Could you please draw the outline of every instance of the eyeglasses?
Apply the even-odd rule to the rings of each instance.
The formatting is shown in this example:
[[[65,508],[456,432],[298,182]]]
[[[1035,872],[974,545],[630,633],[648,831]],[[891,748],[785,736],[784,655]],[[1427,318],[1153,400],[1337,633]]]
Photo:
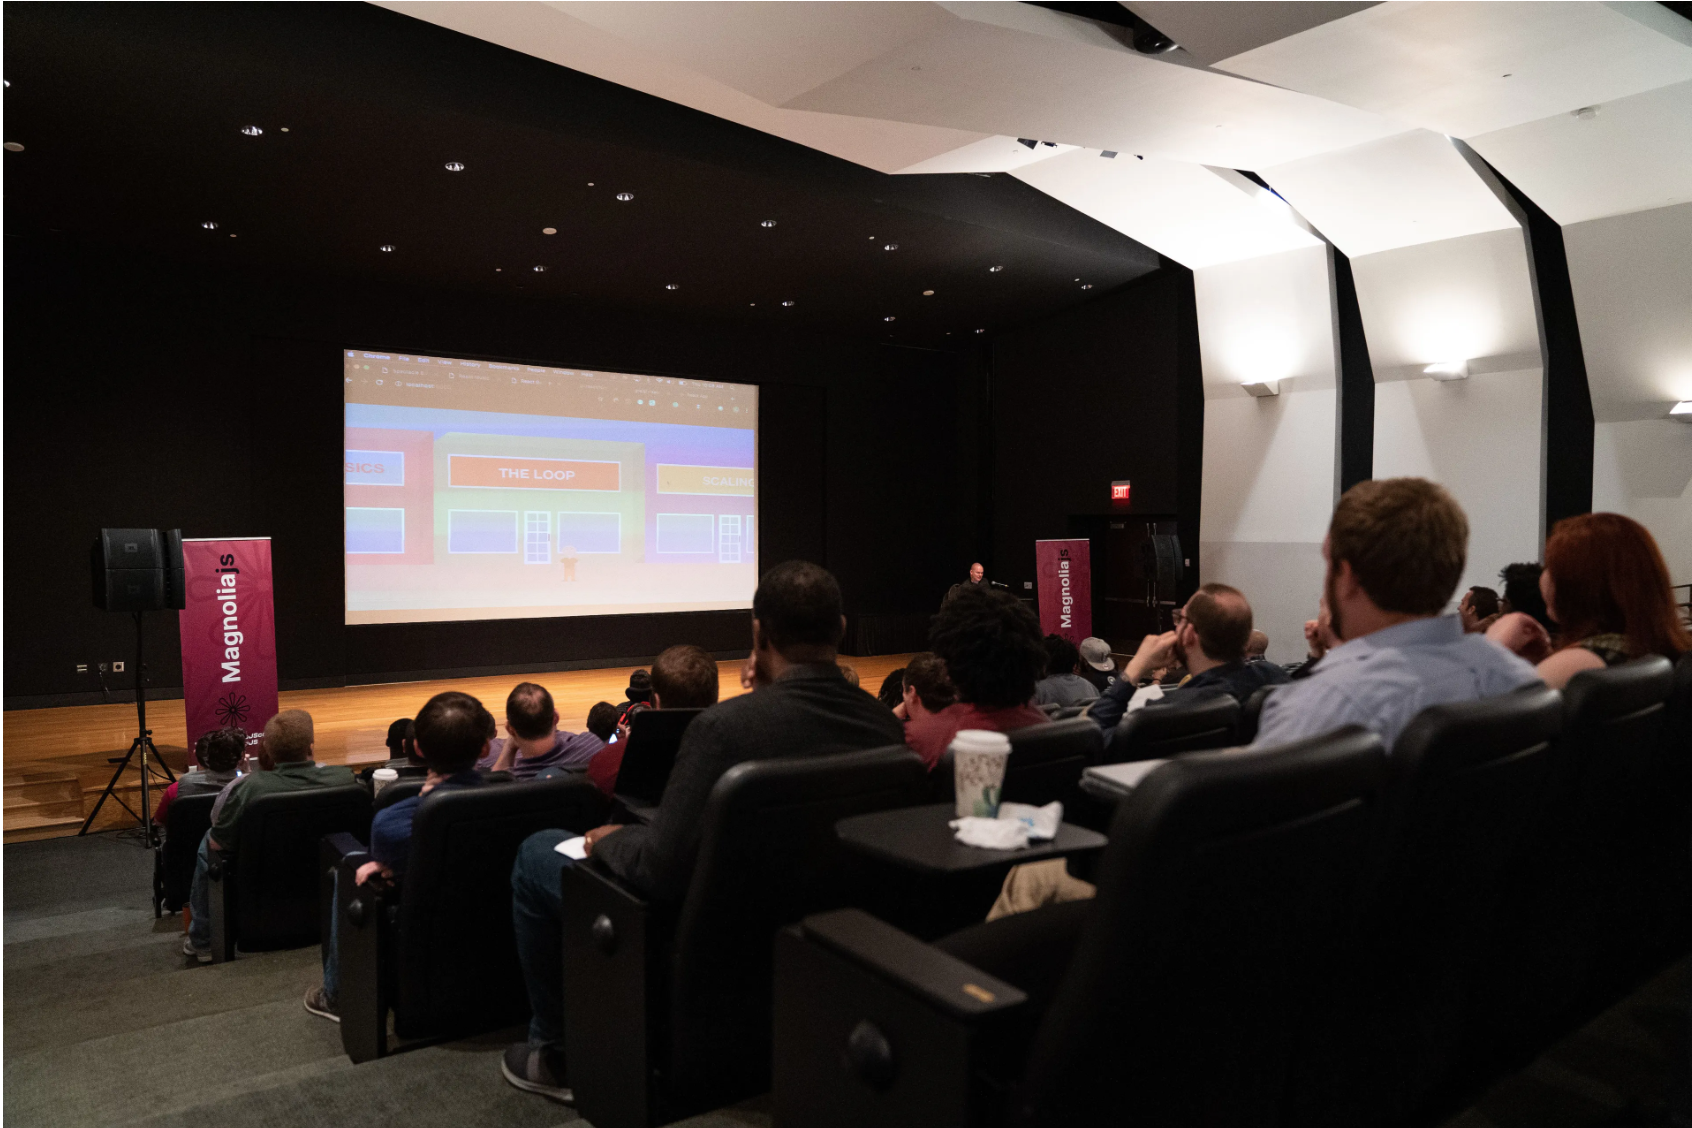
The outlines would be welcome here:
[[[1182,608],[1178,608],[1172,611],[1171,616],[1172,625],[1178,627],[1187,621],[1187,617]]]

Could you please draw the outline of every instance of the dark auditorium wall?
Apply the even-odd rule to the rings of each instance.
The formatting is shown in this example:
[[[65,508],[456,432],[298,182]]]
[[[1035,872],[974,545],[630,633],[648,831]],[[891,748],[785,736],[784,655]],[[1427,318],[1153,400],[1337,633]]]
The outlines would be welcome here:
[[[985,537],[990,575],[1025,596],[1024,582],[1035,580],[1034,540],[1072,536],[1070,517],[1120,514],[1110,503],[1109,482],[1127,478],[1132,484],[1129,514],[1176,514],[1191,577],[1197,575],[1203,428],[1203,396],[1191,271],[1167,262],[1163,268],[1105,297],[995,339],[990,350],[990,452],[991,528]]]
[[[762,563],[798,556],[822,561],[840,577],[851,612],[897,615],[928,611],[976,540],[982,368],[977,356],[878,346],[865,340],[781,332],[752,324],[694,322],[465,292],[410,290],[374,282],[231,273],[56,236],[8,238],[5,298],[8,372],[6,428],[5,690],[7,707],[100,700],[99,681],[74,666],[134,658],[129,617],[95,611],[90,604],[86,548],[100,526],[182,527],[186,536],[270,535],[274,539],[279,671],[284,688],[472,671],[492,672],[646,659],[671,642],[693,641],[725,654],[748,644],[745,612],[349,627],[342,625],[341,348],[373,347],[750,382],[761,384]],[[181,684],[177,631],[169,613],[148,616],[149,685],[165,692]],[[109,677],[114,690],[131,686],[129,672]]]

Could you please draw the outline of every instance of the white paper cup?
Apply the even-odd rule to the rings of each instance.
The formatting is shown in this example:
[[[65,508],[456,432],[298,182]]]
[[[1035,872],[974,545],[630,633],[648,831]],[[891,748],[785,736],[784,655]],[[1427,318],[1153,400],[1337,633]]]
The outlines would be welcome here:
[[[1001,799],[1002,788],[1010,751],[1010,742],[1003,733],[985,730],[960,730],[949,745],[953,755],[956,817],[996,817]]]
[[[379,794],[388,785],[397,781],[399,777],[396,769],[385,767],[375,769],[372,776],[373,786],[373,794]]]

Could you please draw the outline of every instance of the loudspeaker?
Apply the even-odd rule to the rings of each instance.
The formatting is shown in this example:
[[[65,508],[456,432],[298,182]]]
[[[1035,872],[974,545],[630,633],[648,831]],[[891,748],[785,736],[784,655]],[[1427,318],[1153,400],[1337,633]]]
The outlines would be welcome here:
[[[93,603],[96,608],[114,611],[150,611],[184,608],[185,594],[180,530],[161,531],[154,529],[103,529],[91,547],[90,559]]]
[[[1172,534],[1150,534],[1140,547],[1142,572],[1146,579],[1154,581],[1163,594],[1172,594],[1180,585],[1184,572],[1182,555],[1178,537]]]

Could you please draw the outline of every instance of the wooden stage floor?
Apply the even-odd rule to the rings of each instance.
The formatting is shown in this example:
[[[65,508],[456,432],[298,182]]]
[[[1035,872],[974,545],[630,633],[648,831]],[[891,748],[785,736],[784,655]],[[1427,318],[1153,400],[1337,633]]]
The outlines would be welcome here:
[[[7,711],[0,720],[5,797],[4,842],[11,842],[75,834],[115,769],[107,758],[123,755],[136,733],[134,703]],[[525,679],[546,686],[553,694],[564,730],[581,731],[589,708],[598,701],[622,702],[632,666],[282,692],[281,707],[306,709],[315,718],[316,758],[323,763],[357,765],[388,758],[384,742],[388,724],[397,717],[412,716],[433,694],[453,688],[476,695],[502,721],[503,703],[511,688]],[[174,772],[182,769],[186,754],[185,712],[182,700],[148,702],[148,719],[155,741]],[[857,668],[863,686],[873,694],[887,673],[905,664],[908,654],[842,659]],[[101,830],[135,826],[137,820],[108,798],[93,828]],[[719,663],[722,698],[740,694],[739,661]],[[139,775],[134,769],[126,772],[118,793],[139,810]]]

